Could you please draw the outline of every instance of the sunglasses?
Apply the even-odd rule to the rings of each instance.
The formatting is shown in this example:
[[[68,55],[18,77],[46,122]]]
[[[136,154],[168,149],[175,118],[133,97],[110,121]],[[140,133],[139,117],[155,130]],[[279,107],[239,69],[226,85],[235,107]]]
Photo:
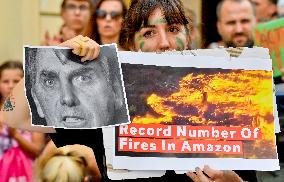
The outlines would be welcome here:
[[[122,13],[121,12],[113,11],[109,12],[109,13],[104,10],[98,9],[97,11],[96,9],[96,14],[98,18],[102,18],[103,19],[107,17],[107,15],[110,15],[111,19],[116,19],[120,17],[121,17]]]

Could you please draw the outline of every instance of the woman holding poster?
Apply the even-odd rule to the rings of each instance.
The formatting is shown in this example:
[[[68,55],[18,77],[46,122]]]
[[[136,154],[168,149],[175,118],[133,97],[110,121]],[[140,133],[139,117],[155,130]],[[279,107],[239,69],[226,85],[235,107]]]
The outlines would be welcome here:
[[[122,26],[122,31],[120,37],[120,46],[125,50],[149,52],[161,52],[171,50],[185,50],[190,48],[189,46],[190,42],[188,34],[189,31],[187,27],[188,21],[185,16],[182,4],[179,0],[133,0]],[[102,131],[101,129],[91,130],[65,130],[57,130],[57,134],[51,135],[54,142],[57,146],[62,146],[70,144],[77,144],[87,145],[93,148],[102,177],[101,181],[108,181],[106,170]],[[244,180],[253,181],[257,181],[255,173],[251,171],[240,171],[236,173],[232,171],[226,171],[212,170],[209,166],[205,166],[204,169],[196,168],[196,172],[189,172],[185,175],[178,175],[173,172],[167,172],[166,175],[156,179],[154,178],[151,180],[160,181],[180,181],[209,182],[227,182],[229,181],[240,182]],[[61,44],[60,46],[69,47],[73,49],[73,53],[82,56],[82,61],[95,59],[99,53],[99,47],[97,43],[86,37],[78,36]],[[18,92],[23,93],[23,87],[18,87]],[[136,179],[139,181],[152,181],[149,179]],[[17,90],[15,90],[13,94],[17,95]],[[11,117],[10,122],[15,121]],[[27,124],[30,125],[29,121]]]

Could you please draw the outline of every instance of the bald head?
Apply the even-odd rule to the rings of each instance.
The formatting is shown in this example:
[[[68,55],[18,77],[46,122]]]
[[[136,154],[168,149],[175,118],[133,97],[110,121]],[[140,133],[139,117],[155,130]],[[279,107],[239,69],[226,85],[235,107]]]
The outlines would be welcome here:
[[[225,2],[226,1],[230,3],[240,3],[238,4],[244,3],[248,4],[249,3],[253,11],[254,16],[255,14],[255,9],[252,3],[250,2],[252,1],[246,0],[223,0],[219,2],[216,9],[217,18],[220,19],[221,17],[221,11]]]

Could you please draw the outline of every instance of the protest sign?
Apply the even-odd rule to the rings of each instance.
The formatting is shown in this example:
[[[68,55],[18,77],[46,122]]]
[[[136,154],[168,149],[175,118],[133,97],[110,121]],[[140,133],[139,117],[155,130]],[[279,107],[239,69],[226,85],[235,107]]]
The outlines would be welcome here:
[[[284,18],[283,18],[271,21],[257,25],[254,31],[256,45],[267,48],[269,49],[273,64],[274,77],[282,76],[281,75],[280,69],[284,69]]]
[[[279,169],[275,143],[273,89],[271,62],[267,59],[233,58],[229,61],[223,57],[179,55],[174,54],[136,53],[125,52],[119,55],[122,65],[124,82],[132,124],[117,127],[115,135],[115,148],[113,162],[113,168],[118,169],[141,170],[188,170],[208,164],[215,169],[237,169],[274,170]]]

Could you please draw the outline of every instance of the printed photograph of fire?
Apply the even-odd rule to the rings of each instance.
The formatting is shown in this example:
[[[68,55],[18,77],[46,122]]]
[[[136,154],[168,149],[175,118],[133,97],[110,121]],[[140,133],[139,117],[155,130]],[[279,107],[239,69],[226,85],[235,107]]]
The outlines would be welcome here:
[[[272,72],[261,70],[236,70],[213,68],[199,68],[177,67],[143,65],[122,63],[123,76],[131,121],[136,124],[155,124],[178,125],[204,126],[249,127],[260,127],[263,139],[254,141],[243,141],[243,155],[236,156],[219,154],[176,154],[177,157],[218,157],[235,157],[255,159],[273,159],[277,158],[275,144],[274,124],[273,101]],[[172,154],[158,154],[158,156],[172,156]],[[143,156],[146,154],[136,153],[135,156]],[[124,155],[123,152],[117,152],[118,155]],[[157,154],[153,154],[152,156],[157,156]],[[149,156],[149,152],[145,155]]]

